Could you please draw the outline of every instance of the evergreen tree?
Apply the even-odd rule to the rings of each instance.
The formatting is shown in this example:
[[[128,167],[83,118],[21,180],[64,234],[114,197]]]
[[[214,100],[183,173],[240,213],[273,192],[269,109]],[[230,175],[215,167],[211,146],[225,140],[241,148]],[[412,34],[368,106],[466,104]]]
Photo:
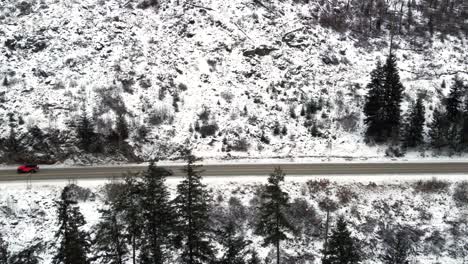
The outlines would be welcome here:
[[[281,130],[279,122],[277,121],[274,126],[273,133],[276,137],[277,136],[279,135]]]
[[[390,138],[396,141],[399,139],[399,134],[401,118],[401,103],[403,98],[403,94],[404,88],[400,81],[400,79],[396,63],[396,57],[392,54],[390,54],[384,66],[385,77],[384,86],[386,102],[385,103],[385,118],[384,123],[387,134],[387,138]]]
[[[285,173],[278,167],[269,175],[268,182],[261,196],[261,203],[259,207],[259,220],[256,226],[256,233],[260,235],[264,236],[264,245],[272,244],[276,247],[277,255],[277,264],[280,264],[280,242],[287,239],[286,232],[293,229],[288,221],[284,211],[288,207],[289,195],[281,189],[280,184],[284,181]]]
[[[41,246],[40,244],[37,244],[24,249],[17,253],[11,256],[9,260],[9,264],[39,264],[41,259],[37,255],[37,253]]]
[[[129,135],[129,131],[127,122],[124,115],[119,115],[117,119],[116,126],[116,130],[118,135],[119,147],[120,148],[124,140],[128,139]]]
[[[468,95],[465,100],[463,112],[462,117],[462,126],[460,130],[460,137],[459,135],[460,140],[460,144],[462,149],[466,150],[468,147]]]
[[[327,248],[324,252],[324,255],[322,261],[323,264],[348,264],[359,263],[360,259],[359,251],[356,245],[356,241],[351,237],[351,234],[343,217],[340,217],[337,222],[337,226],[330,237]]]
[[[8,248],[8,244],[3,238],[2,234],[0,232],[0,264],[8,264],[9,252]]]
[[[386,252],[383,258],[385,264],[407,264],[409,263],[408,259],[410,255],[411,251],[411,243],[407,235],[403,231],[399,231],[394,235],[390,238],[387,244]]]
[[[174,211],[169,200],[170,194],[165,184],[165,178],[173,174],[164,168],[158,167],[151,163],[147,172],[143,175],[142,190],[143,188],[141,205],[144,229],[143,236],[143,243],[141,252],[142,258],[141,264],[163,264],[168,258],[168,250],[172,242],[171,237],[174,226]]]
[[[53,259],[53,264],[88,264],[90,262],[87,256],[90,246],[87,233],[80,229],[86,224],[84,217],[80,212],[76,201],[72,196],[72,191],[73,185],[69,185],[64,188],[61,195],[61,199],[57,204],[58,219],[59,229],[55,236],[60,244],[57,252]]]
[[[177,234],[177,243],[182,249],[182,263],[193,264],[210,263],[214,258],[214,254],[209,235],[210,231],[208,214],[209,210],[209,206],[208,202],[211,200],[205,186],[201,182],[201,173],[200,169],[201,165],[194,165],[198,160],[189,150],[186,154],[187,165],[184,169],[186,176],[184,180],[177,186],[177,196],[174,201],[178,221]]]
[[[448,142],[447,141],[447,137],[449,126],[448,120],[446,118],[445,113],[444,113],[437,109],[436,108],[433,112],[433,116],[432,121],[429,125],[429,131],[430,143],[432,147],[440,150],[441,149],[447,146]]]
[[[366,132],[365,136],[367,141],[371,141],[382,142],[384,139],[382,132],[384,116],[384,104],[385,106],[384,97],[384,82],[383,84],[384,74],[383,67],[379,60],[375,69],[371,73],[371,82],[367,85],[368,93],[366,97],[364,108],[364,112],[365,116],[364,122],[367,126]]]
[[[98,224],[96,228],[96,239],[94,242],[96,249],[96,255],[100,255],[100,263],[111,264],[124,264],[127,259],[128,250],[126,244],[124,230],[124,226],[118,216],[118,212],[111,206],[109,209],[101,210],[101,220]]]
[[[238,227],[236,224],[236,219],[229,215],[226,224],[218,231],[218,235],[220,243],[225,249],[225,252],[221,258],[218,262],[220,264],[245,264],[245,251],[246,247],[251,243],[246,241],[244,237],[240,234],[238,234]]]
[[[94,125],[91,118],[88,115],[85,107],[83,107],[81,116],[80,116],[78,121],[77,123],[76,130],[80,145],[81,146],[83,150],[90,152],[91,151],[91,147],[96,137],[96,133],[94,131]]]
[[[462,80],[456,77],[452,86],[451,87],[450,92],[447,98],[446,103],[446,116],[448,121],[452,123],[456,123],[458,122],[461,116],[461,108],[463,92],[464,86]]]
[[[403,146],[411,148],[416,147],[420,145],[424,142],[424,138],[423,134],[424,130],[425,114],[425,109],[422,100],[422,98],[418,98],[411,108],[410,113],[407,120],[405,124]]]
[[[369,90],[364,107],[365,121],[367,125],[366,136],[366,141],[374,141],[378,143],[387,142],[390,138],[394,141],[398,141],[401,119],[401,103],[403,96],[404,87],[401,83],[396,63],[396,57],[391,53],[382,67],[378,62],[376,69],[371,72],[371,81],[367,87]]]
[[[126,236],[131,247],[131,256],[133,264],[137,264],[137,257],[136,253],[140,246],[142,230],[143,229],[141,204],[142,190],[141,184],[136,179],[137,175],[132,175],[128,174],[125,178],[122,191],[118,195],[115,206],[116,210],[121,214]]]

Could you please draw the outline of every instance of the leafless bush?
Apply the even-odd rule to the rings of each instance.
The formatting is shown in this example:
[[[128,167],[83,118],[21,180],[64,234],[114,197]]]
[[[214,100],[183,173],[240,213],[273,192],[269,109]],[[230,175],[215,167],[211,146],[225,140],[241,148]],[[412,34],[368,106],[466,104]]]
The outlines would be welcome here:
[[[327,197],[326,197],[318,203],[319,207],[322,211],[328,211],[332,212],[337,210],[338,208],[338,203],[335,201]]]
[[[166,121],[167,121],[172,124],[173,120],[173,114],[169,107],[165,106],[161,106],[154,109],[149,115],[149,117],[148,122],[152,125],[156,125],[154,126],[160,125]]]
[[[321,191],[325,191],[329,189],[331,184],[331,182],[327,179],[320,179],[316,180],[310,180],[306,183],[308,187],[311,194],[317,193]]]
[[[245,221],[247,217],[247,210],[240,200],[239,199],[235,197],[231,197],[228,202],[229,207],[229,211],[232,217],[240,221]]]
[[[247,151],[249,149],[250,145],[247,140],[246,138],[242,138],[235,141],[234,142],[230,147],[233,151]]]
[[[215,135],[216,131],[218,130],[218,126],[216,122],[212,121],[214,122],[212,122],[208,124],[204,124],[201,126],[199,131],[202,137],[204,138],[208,136],[212,136]]]
[[[359,117],[358,113],[351,113],[349,114],[337,119],[337,121],[341,128],[345,131],[349,132],[353,132],[357,129],[359,121]]]
[[[223,91],[222,93],[221,91],[221,96],[226,102],[231,103],[231,102],[234,97],[234,96],[231,92],[227,91]]]
[[[414,185],[414,189],[417,191],[421,192],[430,193],[443,192],[447,191],[447,190],[450,185],[450,183],[446,181],[438,180],[435,178],[430,179],[432,180],[424,181],[420,180]]]
[[[357,194],[353,192],[350,188],[346,187],[342,187],[338,188],[336,195],[338,198],[341,204],[344,205],[348,204],[352,199],[356,199],[357,198]]]
[[[68,199],[76,201],[86,201],[90,200],[92,201],[95,199],[96,195],[88,188],[84,188],[79,186],[75,184],[71,184],[67,186],[69,187],[67,194],[68,198]]]
[[[198,114],[198,118],[203,121],[205,121],[205,122],[209,120],[210,116],[211,113],[209,108],[205,107],[203,107],[202,111]]]
[[[303,234],[310,235],[314,231],[319,231],[316,227],[320,221],[317,217],[317,214],[313,206],[308,203],[306,199],[296,198],[292,203],[291,202],[287,211],[288,220],[294,228],[294,234],[299,235]]]
[[[100,100],[100,104],[95,108],[100,112],[96,113],[99,114],[105,112],[109,109],[113,110],[115,113],[120,114],[126,114],[127,110],[122,98],[118,92],[118,88],[113,86],[109,87],[108,87],[96,89],[96,92],[99,96]]]
[[[468,204],[468,181],[464,181],[457,184],[454,190],[453,197],[454,200],[461,203],[466,204]]]
[[[143,0],[138,3],[137,8],[146,9],[150,7],[154,7],[155,9],[159,9],[160,5],[160,4],[159,0]]]
[[[179,83],[178,87],[181,91],[185,91],[188,90],[187,84],[186,86],[184,83]]]

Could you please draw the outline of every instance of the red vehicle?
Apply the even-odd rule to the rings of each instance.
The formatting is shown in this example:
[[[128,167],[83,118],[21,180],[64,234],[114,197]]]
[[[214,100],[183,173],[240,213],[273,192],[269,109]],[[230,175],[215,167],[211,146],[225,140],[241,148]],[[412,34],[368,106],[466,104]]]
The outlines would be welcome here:
[[[35,173],[39,171],[39,166],[36,164],[24,164],[26,165],[22,165],[17,168],[17,173]]]

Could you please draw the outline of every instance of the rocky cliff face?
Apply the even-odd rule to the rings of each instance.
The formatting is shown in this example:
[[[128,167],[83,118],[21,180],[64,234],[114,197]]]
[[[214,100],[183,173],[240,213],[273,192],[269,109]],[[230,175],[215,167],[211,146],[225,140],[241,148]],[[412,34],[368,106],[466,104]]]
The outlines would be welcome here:
[[[391,21],[399,21],[395,15],[379,22],[376,6],[375,17],[370,16],[370,32],[358,31],[358,18],[341,19],[348,0],[325,5],[319,1],[274,1],[270,3],[248,0],[218,1],[92,1],[13,1],[3,0],[0,9],[0,77],[0,131],[4,141],[13,138],[26,149],[20,150],[33,159],[62,160],[76,157],[75,153],[79,152],[74,125],[83,111],[93,118],[95,132],[104,137],[102,153],[147,159],[156,155],[167,157],[176,156],[176,150],[182,146],[192,146],[200,156],[220,158],[230,156],[254,157],[343,156],[363,157],[383,156],[385,147],[369,147],[363,141],[362,107],[370,72],[378,60],[383,60],[389,51]],[[457,22],[457,33],[444,33],[436,27],[416,34],[417,25],[428,24],[423,8],[427,1],[416,1],[409,21],[407,4],[402,9],[401,33],[394,37],[394,47],[405,91],[404,110],[417,93],[424,93],[428,119],[433,109],[447,91],[454,75],[466,78],[468,56],[463,25]],[[130,134],[112,151],[107,149],[108,139],[118,127],[118,116],[125,118]],[[31,137],[33,128],[38,128],[44,138]],[[399,10],[398,2],[391,2],[388,10]]]

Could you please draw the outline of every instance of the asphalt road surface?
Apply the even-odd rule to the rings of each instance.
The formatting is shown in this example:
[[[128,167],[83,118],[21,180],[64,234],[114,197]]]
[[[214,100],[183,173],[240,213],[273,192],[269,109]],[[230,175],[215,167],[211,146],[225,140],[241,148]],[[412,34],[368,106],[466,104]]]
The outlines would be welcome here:
[[[357,175],[408,174],[462,174],[466,173],[468,178],[468,162],[411,163],[400,163],[390,162],[388,163],[316,163],[310,164],[296,163],[282,164],[278,165],[272,164],[227,164],[207,165],[203,166],[204,171],[202,176],[265,176],[272,172],[275,167],[280,166],[287,175]],[[36,173],[31,174],[31,180],[96,179],[107,179],[121,176],[126,173],[137,173],[145,170],[146,166],[116,166],[114,167],[81,167],[59,168],[45,168]],[[2,169],[0,172],[0,181],[16,181],[25,180],[29,174],[17,174],[15,169]],[[163,166],[173,171],[175,177],[184,175],[183,170],[183,166],[175,166]]]

